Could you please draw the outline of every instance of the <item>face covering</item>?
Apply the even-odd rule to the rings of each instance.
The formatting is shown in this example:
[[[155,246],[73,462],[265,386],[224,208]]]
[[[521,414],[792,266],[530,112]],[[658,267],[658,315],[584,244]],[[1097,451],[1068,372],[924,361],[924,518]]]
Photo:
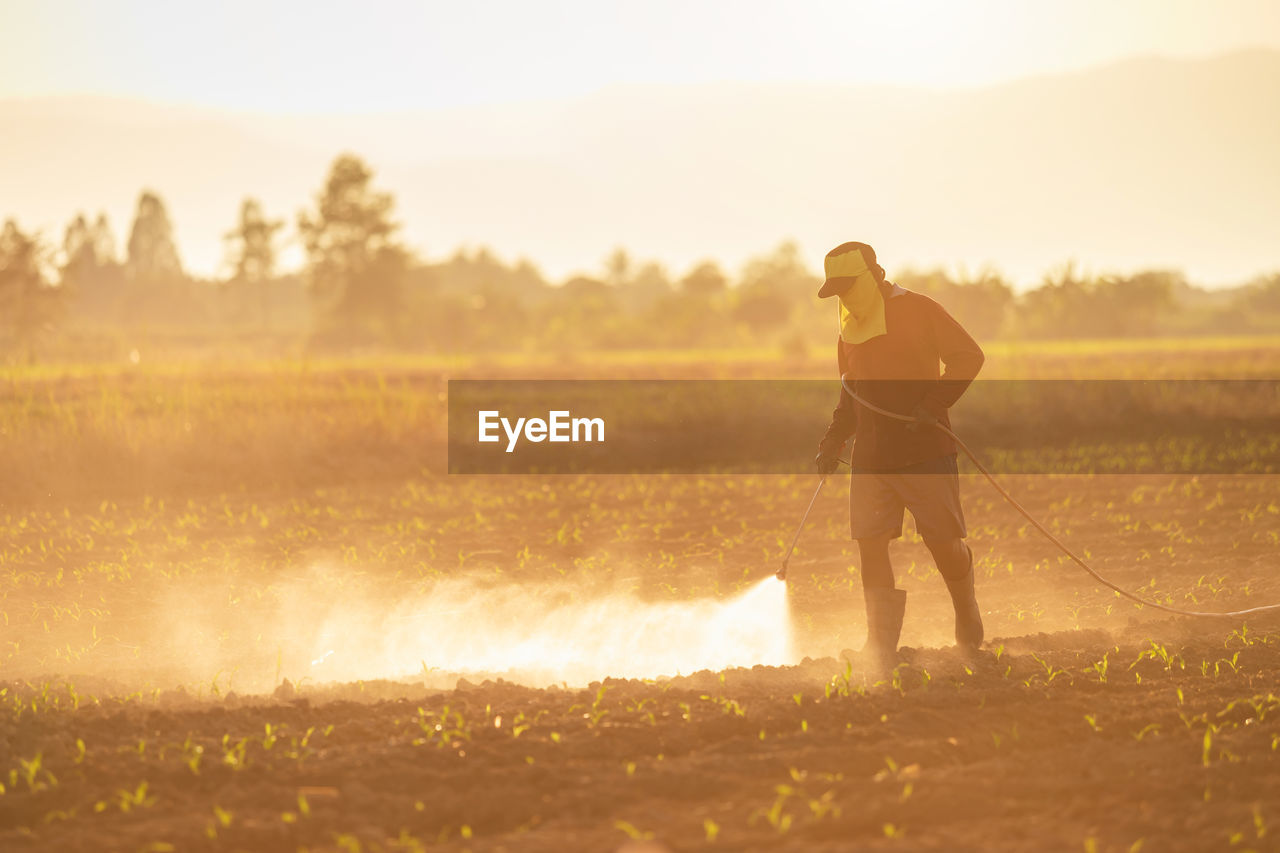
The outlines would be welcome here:
[[[852,344],[862,343],[887,332],[884,301],[877,279],[865,261],[860,250],[854,250],[833,257],[827,256],[825,264],[827,278],[845,277],[854,279],[852,283],[838,298],[839,306],[840,336],[846,342]]]

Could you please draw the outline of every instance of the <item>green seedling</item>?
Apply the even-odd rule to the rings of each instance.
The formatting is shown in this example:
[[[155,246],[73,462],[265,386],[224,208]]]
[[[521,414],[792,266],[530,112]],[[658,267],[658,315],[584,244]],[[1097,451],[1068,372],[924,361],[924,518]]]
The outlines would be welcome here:
[[[1033,652],[1030,656],[1044,669],[1044,683],[1047,685],[1052,684],[1055,679],[1059,677],[1065,677],[1069,683],[1072,679],[1066,668],[1061,668],[1055,667],[1048,661],[1039,657]],[[1037,672],[1024,681],[1024,685],[1031,686],[1037,678],[1041,677]]]
[[[862,686],[853,683],[853,663],[846,658],[844,668],[830,678],[824,689],[825,697],[829,699],[834,695],[846,698],[855,695],[866,696],[866,691]]]
[[[787,785],[779,785],[775,787],[776,796],[773,804],[766,809],[759,809],[752,813],[749,819],[749,825],[753,825],[758,819],[763,818],[777,833],[782,834],[788,832],[791,827],[793,820],[791,815],[783,811],[786,802],[793,795],[793,789]]]
[[[203,754],[205,748],[201,745],[193,742],[189,734],[182,746],[184,761],[193,775],[199,775],[199,767]]]
[[[58,783],[56,778],[48,769],[43,766],[43,756],[41,752],[37,752],[35,756],[30,759],[18,758],[19,769],[10,770],[8,777],[8,789],[16,790],[19,782],[23,783],[29,792],[34,793],[56,787]]]
[[[903,677],[903,672],[908,664],[900,664],[895,666],[891,674],[890,683],[894,690],[900,695],[905,696],[905,689]]]
[[[417,722],[426,737],[413,740],[415,746],[433,743],[439,748],[453,745],[461,741],[471,741],[470,730],[462,716],[460,711],[453,711],[446,705],[438,714],[427,711],[419,706]]]
[[[707,694],[700,695],[701,700],[710,702],[718,706],[724,714],[740,717],[746,717],[745,709],[737,701],[727,697],[719,696],[714,697]]]
[[[297,797],[297,810],[283,812],[280,817],[283,822],[292,824],[300,821],[298,820],[309,818],[311,813],[309,803],[305,795],[299,793]]]
[[[1212,764],[1215,736],[1225,727],[1208,722],[1206,726],[1202,741],[1202,765],[1208,767]],[[1217,756],[1218,760],[1226,760],[1233,763],[1239,761],[1239,756],[1221,747],[1217,747]]]
[[[623,820],[617,820],[614,824],[615,828],[621,831],[631,839],[637,841],[645,841],[653,839],[654,833],[650,831],[641,831],[632,824]]]
[[[1144,660],[1149,659],[1163,663],[1166,672],[1170,672],[1175,665],[1180,669],[1185,669],[1185,664],[1180,656],[1171,654],[1166,647],[1153,640],[1148,640],[1150,648],[1140,652],[1134,663],[1128,668],[1132,670]]]
[[[1280,698],[1271,692],[1265,695],[1259,694],[1252,697],[1247,697],[1233,700],[1221,711],[1215,716],[1219,718],[1226,717],[1238,707],[1247,707],[1254,712],[1251,718],[1261,723],[1273,712],[1280,709]]]
[[[289,747],[285,753],[286,757],[300,763],[310,756],[314,755],[314,751],[308,747],[309,742],[315,731],[315,727],[309,727],[301,737],[295,736],[291,737]]]
[[[1104,654],[1103,658],[1086,668],[1086,672],[1093,672],[1099,683],[1104,685],[1107,681],[1107,675],[1109,667],[1109,652]]]
[[[1150,723],[1134,734],[1134,738],[1140,742],[1149,734],[1158,734],[1160,730],[1160,725],[1156,723]]]
[[[607,686],[602,684],[597,691],[594,701],[588,713],[582,715],[587,719],[589,728],[594,728],[598,726],[605,716],[609,715],[609,711],[603,708],[603,701],[608,688]]]
[[[222,762],[234,770],[242,770],[248,765],[247,752],[247,738],[242,738],[233,744],[230,734],[224,734],[221,744],[223,752]]]
[[[513,739],[519,738],[525,732],[529,730],[532,726],[537,724],[538,720],[547,713],[545,710],[539,710],[532,718],[528,718],[523,712],[517,712],[512,725],[510,728]]]
[[[629,712],[641,715],[651,726],[656,726],[656,718],[653,711],[646,708],[649,705],[656,705],[656,700],[652,698],[640,699],[628,704],[627,709]]]
[[[1189,730],[1195,725],[1200,724],[1207,724],[1207,713],[1193,714],[1189,714],[1179,711],[1179,716],[1183,723],[1185,728]]]
[[[145,808],[154,805],[157,798],[148,794],[148,783],[144,780],[132,791],[121,789],[117,792],[117,803],[121,812],[127,813],[136,808]]]
[[[230,827],[234,816],[232,812],[215,805],[213,808],[213,819],[208,822],[205,832],[206,837],[212,840],[216,840],[219,829],[226,829]]]

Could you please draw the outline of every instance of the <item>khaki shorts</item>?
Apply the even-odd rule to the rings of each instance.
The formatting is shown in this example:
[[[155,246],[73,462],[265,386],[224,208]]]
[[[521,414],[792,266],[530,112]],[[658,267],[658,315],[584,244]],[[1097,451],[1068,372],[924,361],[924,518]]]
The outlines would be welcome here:
[[[965,538],[967,531],[961,507],[956,456],[953,454],[891,471],[870,471],[854,468],[850,489],[850,532],[853,539],[874,538],[886,535],[898,539],[902,534],[904,509],[910,510],[921,537],[932,539]]]

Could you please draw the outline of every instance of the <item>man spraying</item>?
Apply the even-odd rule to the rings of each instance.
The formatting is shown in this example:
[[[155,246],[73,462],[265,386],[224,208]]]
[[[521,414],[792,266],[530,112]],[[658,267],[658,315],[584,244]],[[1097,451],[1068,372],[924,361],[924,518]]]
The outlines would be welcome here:
[[[947,412],[978,374],[985,358],[978,344],[935,300],[888,282],[871,245],[849,241],[827,253],[820,297],[839,297],[838,366],[843,379],[840,397],[815,461],[822,475],[834,473],[845,442],[854,437],[851,461],[850,532],[859,547],[868,636],[865,651],[881,674],[892,670],[897,661],[897,648],[905,611],[906,591],[897,589],[889,555],[889,541],[901,537],[904,508],[909,511],[949,590],[955,610],[955,639],[961,650],[974,651],[983,643],[983,626],[975,595],[972,551],[964,542],[967,532],[960,502],[955,442],[934,423],[950,426]],[[904,423],[860,407],[845,385],[857,396],[884,410],[910,415],[914,422]]]

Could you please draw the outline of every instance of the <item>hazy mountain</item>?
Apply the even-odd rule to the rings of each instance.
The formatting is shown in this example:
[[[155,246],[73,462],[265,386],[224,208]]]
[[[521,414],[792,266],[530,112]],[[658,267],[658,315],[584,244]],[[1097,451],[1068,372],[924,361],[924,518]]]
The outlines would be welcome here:
[[[396,193],[408,240],[430,258],[449,254],[458,244],[488,244],[504,257],[525,255],[555,274],[594,266],[615,244],[680,266],[709,255],[733,265],[789,236],[797,239],[819,267],[824,250],[846,238],[872,241],[890,269],[905,263],[994,263],[1025,285],[1069,257],[1093,269],[1176,266],[1208,284],[1236,282],[1280,263],[1280,51],[1253,51],[1198,61],[1133,60],[1080,73],[1037,77],[988,88],[947,91],[793,84],[612,87],[581,99],[419,113],[359,116],[268,117],[100,98],[0,100],[0,215],[43,227],[55,241],[75,211],[106,209],[123,244],[137,195],[144,186],[158,191],[170,206],[184,258],[197,272],[212,272],[243,195],[262,197],[269,213],[289,217],[310,200],[336,152],[352,149],[374,164],[380,184]]]

